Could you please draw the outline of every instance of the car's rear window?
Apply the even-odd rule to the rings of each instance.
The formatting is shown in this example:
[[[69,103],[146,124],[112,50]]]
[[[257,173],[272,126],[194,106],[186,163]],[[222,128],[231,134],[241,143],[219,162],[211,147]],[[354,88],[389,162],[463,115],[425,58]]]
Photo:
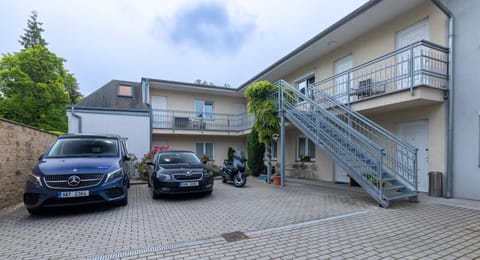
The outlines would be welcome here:
[[[163,153],[159,154],[158,158],[158,162],[161,164],[169,164],[188,163],[200,163],[200,161],[198,157],[193,153],[177,152],[172,152],[170,153]]]
[[[101,138],[66,138],[64,139],[58,139],[47,154],[46,158],[78,157],[114,157],[118,156],[118,144],[117,140],[113,139]]]

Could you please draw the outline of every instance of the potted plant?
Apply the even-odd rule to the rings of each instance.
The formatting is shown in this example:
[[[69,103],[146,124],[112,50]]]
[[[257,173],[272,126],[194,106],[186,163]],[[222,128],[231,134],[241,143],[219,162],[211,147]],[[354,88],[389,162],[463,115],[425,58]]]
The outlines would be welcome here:
[[[206,164],[209,160],[209,156],[207,154],[203,154],[201,158],[200,158],[203,163]]]
[[[276,173],[273,177],[273,183],[276,185],[280,185],[281,183],[281,176]]]
[[[303,162],[310,162],[311,159],[310,156],[303,154],[301,155],[300,156],[300,161]]]

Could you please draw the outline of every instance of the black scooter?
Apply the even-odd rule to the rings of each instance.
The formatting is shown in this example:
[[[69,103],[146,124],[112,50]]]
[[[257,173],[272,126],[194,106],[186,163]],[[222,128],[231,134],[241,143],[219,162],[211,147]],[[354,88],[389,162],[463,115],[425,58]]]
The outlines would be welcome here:
[[[247,176],[245,172],[246,166],[246,160],[243,151],[240,156],[234,154],[233,161],[224,160],[224,163],[220,171],[223,183],[232,182],[235,187],[240,187],[244,186],[247,180]]]

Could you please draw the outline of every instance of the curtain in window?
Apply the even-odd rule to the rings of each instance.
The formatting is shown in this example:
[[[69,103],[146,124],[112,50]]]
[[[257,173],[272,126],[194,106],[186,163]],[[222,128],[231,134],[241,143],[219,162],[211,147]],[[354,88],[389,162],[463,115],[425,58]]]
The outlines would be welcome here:
[[[298,143],[297,158],[300,158],[300,156],[305,155],[306,155],[306,138],[304,137],[299,137],[298,139]]]
[[[196,117],[203,117],[203,112],[204,114],[203,107],[203,100],[195,100],[195,113]]]
[[[308,143],[308,156],[312,159],[316,158],[315,157],[315,145],[309,138]]]
[[[214,150],[213,143],[205,143],[205,153],[210,157],[208,158],[213,159],[213,152]]]
[[[197,155],[197,156],[201,158],[204,153],[203,150],[203,143],[196,143],[195,146],[195,152]]]

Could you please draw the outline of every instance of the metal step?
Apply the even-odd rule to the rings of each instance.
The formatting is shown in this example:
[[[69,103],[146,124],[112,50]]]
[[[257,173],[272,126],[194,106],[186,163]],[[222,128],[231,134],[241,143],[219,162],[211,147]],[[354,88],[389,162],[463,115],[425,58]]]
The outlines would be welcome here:
[[[384,186],[383,189],[386,190],[398,190],[407,188],[403,185],[399,184],[397,185],[392,185]]]
[[[407,193],[402,193],[388,194],[384,194],[385,199],[389,200],[390,201],[400,199],[412,197],[416,197],[417,195],[417,193],[415,192],[405,192]]]

